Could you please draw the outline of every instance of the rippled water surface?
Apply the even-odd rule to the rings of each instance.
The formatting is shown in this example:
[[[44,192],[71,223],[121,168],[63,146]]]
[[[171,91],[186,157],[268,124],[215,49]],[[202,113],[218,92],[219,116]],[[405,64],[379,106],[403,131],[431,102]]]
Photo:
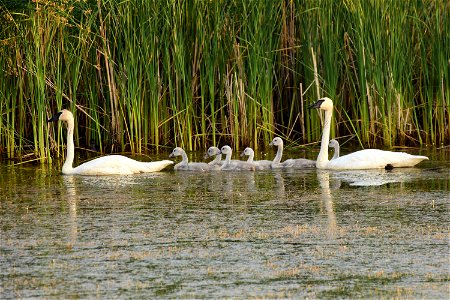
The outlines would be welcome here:
[[[449,294],[449,161],[432,159],[416,168],[349,172],[307,170],[303,171],[216,172],[203,173],[166,171],[159,173],[122,176],[88,177],[60,175],[56,167],[27,164],[15,166],[0,165],[0,215],[1,219],[0,298],[93,298],[337,298],[372,297],[397,298],[447,298]]]

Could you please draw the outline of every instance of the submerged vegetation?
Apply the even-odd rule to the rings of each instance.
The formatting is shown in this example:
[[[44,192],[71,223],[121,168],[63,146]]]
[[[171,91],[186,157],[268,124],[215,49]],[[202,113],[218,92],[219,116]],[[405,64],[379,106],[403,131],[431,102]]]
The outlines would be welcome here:
[[[130,151],[137,154],[152,148],[177,145],[187,149],[204,149],[211,145],[229,143],[237,148],[266,145],[276,134],[299,145],[320,141],[321,125],[317,110],[307,111],[307,106],[319,97],[327,96],[336,100],[334,136],[355,135],[362,146],[385,145],[441,145],[450,142],[450,31],[450,7],[446,1],[344,0],[242,1],[232,0],[206,1],[140,0],[118,1],[99,0],[31,1],[0,1],[0,66],[2,73],[0,84],[0,151],[8,157],[22,157],[30,154],[39,159],[50,157],[50,151],[65,143],[62,127],[48,126],[45,119],[62,107],[74,111],[78,128],[75,132],[76,146],[88,148],[94,145],[101,152]]]

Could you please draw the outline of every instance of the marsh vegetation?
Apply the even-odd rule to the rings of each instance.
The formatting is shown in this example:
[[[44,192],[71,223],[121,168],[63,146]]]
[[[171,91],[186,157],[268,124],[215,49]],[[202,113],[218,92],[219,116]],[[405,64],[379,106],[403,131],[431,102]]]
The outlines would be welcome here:
[[[176,1],[168,0],[146,1],[140,0],[120,1],[94,0],[57,2],[41,1],[0,1],[0,66],[2,73],[0,84],[0,149],[6,157],[46,159],[62,153],[64,141],[62,127],[47,126],[45,119],[59,109],[66,108],[76,112],[76,146],[101,152],[124,152],[141,153],[166,146],[180,146],[187,150],[204,149],[211,145],[229,144],[237,148],[266,146],[276,134],[293,144],[302,145],[319,141],[321,131],[320,120],[316,111],[309,111],[304,108],[319,97],[328,96],[336,101],[336,116],[332,136],[354,135],[359,146],[441,145],[449,142],[450,86],[449,70],[450,28],[449,4],[445,1],[399,1],[383,0],[361,1],[348,0],[343,2],[306,0],[284,1]]]

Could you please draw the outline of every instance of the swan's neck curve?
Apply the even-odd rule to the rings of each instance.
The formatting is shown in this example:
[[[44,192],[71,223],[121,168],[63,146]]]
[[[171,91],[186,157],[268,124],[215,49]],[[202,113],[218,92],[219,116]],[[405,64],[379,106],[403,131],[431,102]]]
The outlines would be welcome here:
[[[219,164],[222,158],[222,155],[221,154],[217,154],[215,157],[215,158],[212,162],[212,164]]]
[[[329,161],[328,156],[329,139],[330,135],[330,130],[332,115],[332,110],[325,110],[325,120],[322,137],[321,142],[320,152],[319,153],[316,164],[316,167],[320,169],[326,168],[327,165]]]
[[[253,163],[254,157],[254,152],[251,152],[249,155],[247,162],[249,163]]]
[[[74,153],[75,153],[74,148],[73,131],[74,133],[74,119],[70,117],[67,121],[67,154],[66,159],[62,168],[62,173],[65,174],[72,174],[74,169],[73,167]]]
[[[281,162],[282,155],[283,151],[283,144],[279,144],[281,145],[278,145],[278,148],[277,153],[273,161],[273,163],[278,164]]]
[[[335,145],[334,150],[334,154],[332,159],[335,159],[339,157],[340,155],[340,147],[337,145]]]
[[[182,151],[181,155],[182,157],[182,161],[179,163],[183,165],[188,165],[188,159],[187,155],[185,151]]]
[[[226,156],[224,165],[227,165],[231,163],[231,159],[232,153],[230,150],[230,152],[226,154]]]

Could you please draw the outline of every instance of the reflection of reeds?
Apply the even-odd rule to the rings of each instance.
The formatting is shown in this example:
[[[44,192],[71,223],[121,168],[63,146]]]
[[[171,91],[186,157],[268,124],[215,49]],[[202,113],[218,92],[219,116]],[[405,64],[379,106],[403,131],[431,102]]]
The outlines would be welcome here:
[[[331,1],[199,1],[183,2],[162,0],[154,1],[135,0],[122,2],[98,1],[64,1],[56,6],[50,1],[37,1],[31,9],[0,7],[0,18],[2,22],[0,60],[3,77],[0,83],[0,147],[11,157],[30,149],[37,158],[49,157],[50,141],[62,144],[62,131],[52,133],[44,120],[59,107],[77,110],[76,144],[87,148],[94,144],[101,152],[122,151],[143,152],[149,147],[175,144],[190,150],[225,141],[237,147],[244,145],[256,147],[268,143],[275,134],[303,143],[318,141],[321,131],[316,112],[305,110],[305,103],[325,95],[336,99],[336,135],[356,134],[362,145],[447,143],[450,136],[450,81],[447,55],[450,43],[446,29],[450,27],[449,7],[445,1],[346,1],[345,5]]]

